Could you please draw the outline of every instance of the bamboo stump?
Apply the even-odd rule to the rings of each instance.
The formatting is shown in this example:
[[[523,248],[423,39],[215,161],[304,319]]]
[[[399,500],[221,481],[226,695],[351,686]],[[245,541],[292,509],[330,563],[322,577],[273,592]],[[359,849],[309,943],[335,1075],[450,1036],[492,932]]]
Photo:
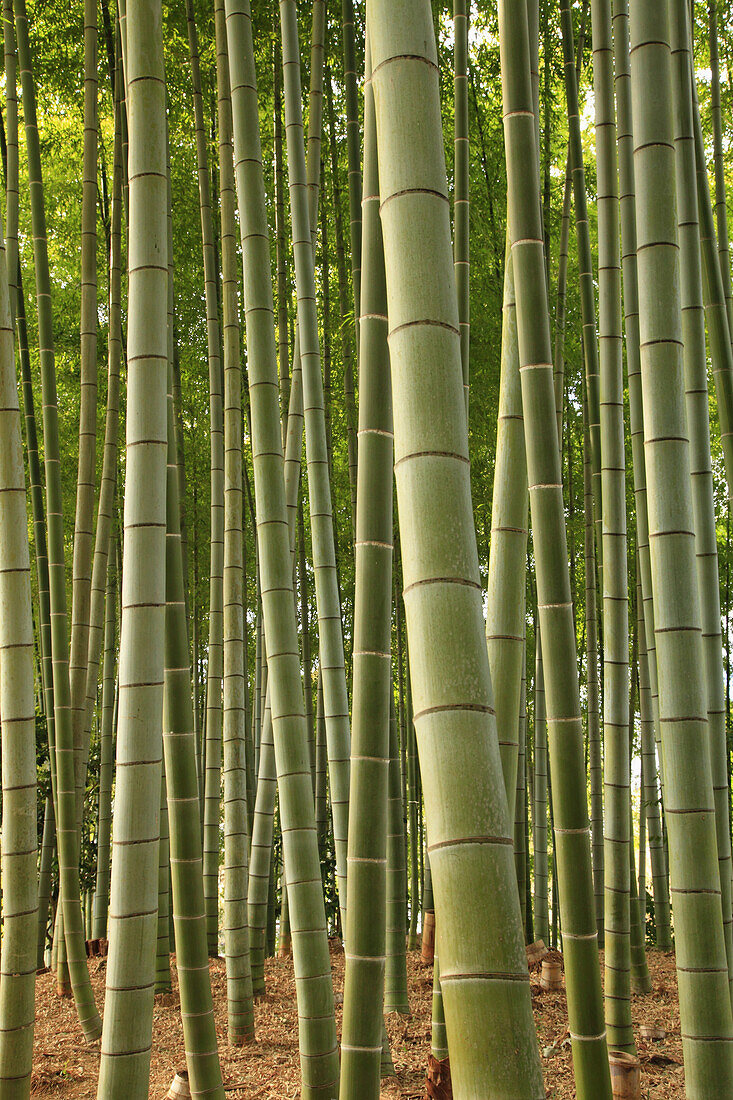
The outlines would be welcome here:
[[[190,1100],[191,1096],[187,1070],[181,1069],[175,1075],[167,1094],[166,1100]]]
[[[636,1056],[622,1051],[609,1051],[609,1059],[613,1097],[617,1100],[641,1100],[640,1062]]]
[[[543,959],[540,981],[540,984],[543,989],[549,991],[558,991],[563,989],[562,966],[561,962],[557,959],[551,957]]]

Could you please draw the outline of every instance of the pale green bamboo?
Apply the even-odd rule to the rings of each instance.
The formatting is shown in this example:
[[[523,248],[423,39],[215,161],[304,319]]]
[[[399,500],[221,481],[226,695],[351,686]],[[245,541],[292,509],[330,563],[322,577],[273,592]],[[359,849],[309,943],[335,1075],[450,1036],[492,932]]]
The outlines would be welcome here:
[[[81,825],[88,753],[85,728],[87,693],[87,670],[91,613],[92,558],[94,546],[94,503],[96,480],[97,390],[97,243],[98,47],[97,0],[84,0],[83,164],[82,175],[80,271],[80,398],[76,505],[73,552],[70,662],[69,667],[76,764],[77,812],[79,829]],[[98,620],[100,643],[104,616],[100,613]],[[100,584],[104,594],[106,567],[102,572]]]
[[[568,151],[573,190],[582,321],[582,338],[588,401],[596,543],[598,558],[598,571],[602,576],[602,499],[601,470],[600,375],[593,270],[578,99],[578,81],[570,0],[560,0],[560,9],[569,136]]]
[[[468,94],[468,52],[469,6],[466,0],[454,0],[453,10],[454,47],[453,52],[454,112],[454,163],[453,167],[454,185],[453,205],[454,265],[461,339],[461,356],[467,419],[469,406],[470,334],[470,266],[469,199],[470,164]],[[511,811],[513,795],[507,786]]]
[[[222,735],[223,619],[224,495],[223,384],[220,347],[220,329],[218,299],[218,276],[211,202],[206,131],[204,121],[199,54],[193,0],[186,0],[186,13],[192,81],[205,288],[209,376],[211,501],[210,518],[209,639],[208,645],[206,711],[206,758],[204,792],[204,885],[207,908],[207,930],[209,954],[218,956],[218,900]]]
[[[38,126],[25,0],[15,0],[16,33],[24,112],[38,311],[38,332],[43,402],[44,460],[46,479],[46,512],[48,520],[48,559],[57,787],[57,835],[65,944],[72,987],[81,1027],[87,1040],[97,1039],[101,1032],[101,1022],[95,1005],[86,962],[79,882],[74,745],[69,675],[65,563],[58,420],[51,292]]]
[[[230,1045],[241,1045],[254,1039],[254,1018],[247,907],[248,865],[248,831],[244,731],[246,706],[244,664],[245,633],[244,610],[244,572],[242,526],[242,376],[240,354],[239,301],[237,274],[236,203],[232,141],[232,114],[224,0],[215,0],[221,227],[222,291],[222,314],[224,345],[224,490],[225,515],[223,577],[224,627],[223,727],[224,743],[225,916],[224,924],[227,983],[228,1036]]]
[[[527,725],[526,702],[526,647],[523,659],[519,717],[518,723],[519,735],[517,777],[514,824],[514,847],[517,882],[523,926],[526,927],[527,919],[527,891],[528,855],[526,843],[527,791],[526,787],[527,747],[526,743]]]
[[[293,589],[292,536],[289,524],[282,448],[269,241],[265,203],[251,19],[247,0],[226,0],[227,29],[233,110],[235,167],[243,256],[249,387],[264,620],[283,842],[298,1003],[302,1090],[304,1100],[324,1100],[335,1095],[338,1075],[338,1054],[328,947],[307,743]],[[312,261],[311,241],[308,234],[308,253]]]
[[[537,597],[543,652],[550,763],[554,796],[554,854],[558,875],[568,1001],[568,1012],[578,1098],[610,1098],[611,1093],[597,947],[582,724],[578,686],[576,650],[557,428],[540,203],[526,12],[512,9],[502,0],[499,6],[504,121],[509,201],[509,224],[517,301],[517,319],[531,514],[537,581]]]
[[[640,720],[644,779],[643,802],[648,828],[657,949],[668,950],[671,943],[670,908],[667,869],[662,828],[652,705],[649,677],[649,665],[646,642],[646,633],[640,577],[637,573],[637,596],[638,618]]]
[[[440,978],[439,957],[436,949],[433,962],[433,987],[431,1011],[431,1053],[434,1058],[441,1061],[449,1057],[449,1053],[442,993]]]
[[[274,115],[275,191],[275,202],[277,293],[277,329],[283,449],[286,445],[290,389],[290,378],[288,336],[288,283],[284,184],[282,118],[282,70],[279,41],[276,37],[274,45],[273,85]]]
[[[110,850],[112,819],[112,807],[111,796],[114,762],[113,727],[114,715],[117,582],[114,555],[109,555],[105,607],[104,648],[101,709],[99,724],[100,758],[99,777],[96,884],[93,907],[93,938],[107,938],[110,872]]]
[[[731,912],[731,841],[721,616],[715,508],[710,439],[705,332],[692,108],[690,35],[686,4],[674,4],[671,9],[671,45],[673,58],[678,238],[680,252],[682,324],[684,355],[685,400],[690,447],[696,566],[703,641],[708,731],[716,816],[721,898],[729,977],[733,993],[733,918]]]
[[[357,335],[361,296],[361,266],[362,212],[361,208],[362,190],[358,93],[358,75],[356,71],[354,5],[352,0],[341,0],[341,19],[345,100],[350,230],[350,252],[352,275],[352,288]],[[359,341],[357,340],[357,360]]]
[[[631,79],[634,127],[642,383],[652,576],[656,622],[660,720],[664,755],[665,795],[686,1084],[689,1098],[727,1096],[733,1089],[733,1034],[721,906],[711,769],[707,735],[704,665],[695,564],[694,525],[683,381],[682,343],[676,213],[671,74],[668,9],[645,0],[635,0],[631,7]]]
[[[715,193],[715,210],[718,244],[718,253],[726,304],[729,329],[733,330],[733,291],[731,287],[730,253],[728,231],[727,200],[725,170],[725,160],[723,148],[723,127],[721,103],[719,50],[718,43],[718,0],[708,0],[708,33],[711,75],[710,82],[710,104],[713,135],[713,150]]]
[[[186,1061],[193,1100],[224,1100],[210,982],[202,866],[202,848],[197,763],[197,735],[194,727],[180,527],[179,468],[173,430],[174,418],[173,399],[168,393],[168,431],[165,644],[163,731],[170,833],[170,865],[173,920]]]
[[[383,1036],[383,1004],[385,979],[388,798],[390,755],[391,646],[393,474],[393,432],[384,255],[379,213],[379,183],[374,106],[367,46],[365,83],[361,306],[359,330],[359,453],[356,520],[351,769],[348,845],[348,892],[340,1093],[341,1100],[379,1100]]]
[[[502,319],[501,365],[496,450],[491,515],[491,533],[487,593],[486,635],[497,721],[497,726],[508,805],[513,820],[517,778],[518,731],[524,646],[524,626],[528,513],[526,459],[517,337],[514,280],[509,241],[507,240]],[[464,376],[464,391],[468,402],[468,392]]]
[[[387,851],[386,930],[386,951],[384,1005],[385,1012],[395,1012],[405,1015],[409,1014],[406,962],[406,889],[405,846],[397,719],[393,690],[390,700],[390,752]]]
[[[0,712],[2,716],[2,855],[3,929],[0,968],[0,1093],[9,1100],[26,1100],[30,1095],[34,1029],[38,894],[36,876],[37,833],[34,680],[34,644],[25,478],[15,366],[14,342],[3,230],[0,222],[0,436],[3,442],[0,452],[0,642]]]
[[[166,128],[162,12],[159,0],[130,0],[127,11],[127,32],[130,208],[127,442],[116,786],[110,912],[110,939],[98,1098],[123,1095],[134,1100],[148,1096],[151,1045],[158,889],[159,812],[164,656],[168,338],[167,311],[168,278]]]
[[[44,821],[39,864],[38,887],[37,952],[37,970],[43,969],[46,964],[46,950],[52,883],[52,861],[56,851],[54,802],[52,797],[46,796],[44,808]]]
[[[628,19],[628,0],[613,0],[615,83],[618,120],[618,133],[624,312],[629,401],[629,412],[639,566],[647,644],[648,667],[654,736],[661,762],[661,750],[655,620],[651,575],[646,472],[640,353],[635,182]],[[672,945],[669,921],[662,920],[657,926],[658,947],[669,951]],[[664,795],[663,777],[660,770],[660,787]],[[669,913],[668,899],[663,911]]]
[[[470,489],[467,431],[440,104],[437,57],[430,4],[407,0],[367,0],[377,124],[382,231],[384,235],[395,426],[395,452],[408,637],[441,959],[441,983],[451,1055],[453,1085],[456,1096],[495,1095],[536,1098],[544,1092],[532,1018],[509,818],[500,759],[484,631],[481,590]],[[486,926],[504,929],[501,937],[486,936]]]
[[[600,419],[603,571],[603,696],[604,790],[604,876],[605,1010],[608,1042],[615,1050],[635,1051],[630,1001],[631,925],[629,858],[631,809],[630,790],[629,657],[626,494],[623,386],[623,353],[618,166],[614,82],[611,0],[591,0],[597,188],[599,299]]]
[[[314,209],[313,186],[307,177],[302,134],[302,114],[297,12],[294,0],[280,0],[284,77],[285,111],[301,366],[303,374],[303,395],[313,558],[319,629],[320,663],[322,675],[338,887],[342,926],[345,926],[346,878],[349,782],[349,715],[344,663],[343,633],[335,554],[330,481],[328,468],[320,352],[313,263],[312,230]],[[310,214],[308,200],[309,188],[311,192]]]

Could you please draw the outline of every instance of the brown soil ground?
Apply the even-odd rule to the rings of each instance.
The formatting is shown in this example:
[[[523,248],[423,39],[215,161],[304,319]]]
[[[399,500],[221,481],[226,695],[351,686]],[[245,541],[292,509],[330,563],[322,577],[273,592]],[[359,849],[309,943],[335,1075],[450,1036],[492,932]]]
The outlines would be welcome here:
[[[235,1100],[290,1100],[299,1097],[296,1000],[291,960],[270,959],[266,965],[267,994],[255,1007],[257,1042],[247,1048],[233,1049],[226,1042],[225,968],[223,960],[213,961],[211,969],[223,1072],[228,1094]],[[100,1045],[86,1046],[81,1038],[71,1001],[58,999],[52,974],[41,974],[37,984],[37,1018],[32,1095],[39,1098],[95,1100]],[[645,996],[633,995],[632,1012],[635,1026],[652,1023],[666,1030],[666,1039],[655,1043],[638,1038],[638,1051],[642,1064],[642,1100],[684,1100],[684,1087],[676,977],[673,956],[650,951],[649,962],[653,991]],[[432,968],[423,965],[417,951],[408,957],[408,977],[412,1014],[409,1018],[392,1015],[387,1021],[397,1078],[382,1083],[383,1100],[421,1100],[425,1095],[425,1068],[430,1046]],[[571,1100],[575,1097],[567,1028],[567,1012],[565,992],[547,992],[540,989],[538,968],[531,975],[532,995],[548,1099]],[[150,1100],[163,1100],[176,1070],[184,1064],[177,981],[173,965],[173,993],[156,999]],[[97,1000],[101,1007],[104,992],[105,960],[91,959],[90,963]],[[332,954],[334,987],[337,995],[343,992],[344,960],[341,952]]]

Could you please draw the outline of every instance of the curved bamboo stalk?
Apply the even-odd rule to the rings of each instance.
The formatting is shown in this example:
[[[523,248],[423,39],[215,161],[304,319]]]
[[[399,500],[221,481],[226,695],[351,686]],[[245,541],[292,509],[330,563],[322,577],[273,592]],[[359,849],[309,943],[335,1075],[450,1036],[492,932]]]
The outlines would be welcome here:
[[[645,0],[636,0],[631,8],[631,80],[634,127],[642,384],[652,572],[659,678],[659,701],[665,783],[665,813],[667,818],[687,1093],[692,1098],[727,1096],[733,1088],[733,1033],[722,918],[710,757],[708,748],[702,640],[694,554],[694,526],[684,394],[675,187],[668,10]]]
[[[507,156],[510,231],[517,300],[517,319],[531,515],[536,566],[538,607],[543,650],[551,772],[553,781],[555,853],[563,920],[563,942],[568,990],[569,1025],[572,1039],[577,1096],[609,1099],[611,1094],[592,896],[593,885],[574,626],[568,565],[545,272],[526,11],[511,11],[504,0],[499,5],[505,141]]]
[[[320,873],[310,768],[307,756],[305,717],[292,583],[292,536],[289,524],[282,449],[269,244],[263,179],[251,19],[247,0],[226,0],[226,9],[234,132],[235,169],[243,254],[245,311],[247,324],[248,369],[263,606],[268,664],[268,690],[271,700],[281,819],[300,1025],[302,1094],[306,1100],[323,1100],[334,1095],[338,1074],[338,1055],[325,915]],[[312,261],[310,234],[307,247]]]
[[[57,829],[60,881],[63,908],[64,936],[71,983],[80,1024],[87,1040],[97,1039],[101,1032],[101,1021],[95,1005],[86,962],[85,940],[80,901],[74,743],[70,693],[63,521],[57,400],[50,282],[40,150],[36,112],[35,90],[28,34],[28,23],[25,0],[15,0],[16,33],[24,110],[38,309],[38,327],[43,403],[44,451],[48,539],[49,592],[53,677],[57,788]]]
[[[110,912],[110,942],[98,1098],[121,1095],[137,1100],[148,1095],[157,927],[159,828],[162,744],[161,740],[164,666],[168,335],[167,312],[168,283],[166,125],[161,4],[156,0],[130,0],[127,13],[130,216],[127,440],[116,789]]]
[[[0,436],[3,442],[0,452],[0,654],[0,712],[2,716],[2,840],[3,931],[0,961],[0,1093],[9,1100],[26,1100],[30,1093],[34,1029],[38,894],[36,876],[37,837],[34,678],[34,648],[25,478],[15,366],[14,341],[3,232],[0,224]]]
[[[379,213],[379,190],[374,103],[367,58],[365,84],[364,155],[362,218],[362,261],[359,374],[359,460],[356,521],[351,773],[348,866],[349,899],[347,909],[344,1011],[342,1030],[340,1095],[343,1100],[378,1100],[381,1068],[386,937],[387,836],[391,678],[392,527],[393,437],[384,255]]]
[[[439,940],[442,992],[448,1031],[452,1038],[451,1069],[455,1095],[502,1094],[536,1099],[544,1092],[532,1018],[511,836],[496,729],[484,630],[467,452],[468,444],[439,95],[437,58],[430,5],[406,0],[369,0],[368,16],[377,124],[382,229],[384,234],[395,425],[395,449],[408,633]],[[517,1057],[504,1058],[510,1032]],[[486,936],[485,927],[504,929],[502,937]]]
[[[503,300],[500,388],[491,518],[491,532],[487,592],[486,635],[505,785],[510,813],[513,817],[517,778],[518,730],[523,659],[528,513],[526,459],[517,337],[513,266],[508,239]]]

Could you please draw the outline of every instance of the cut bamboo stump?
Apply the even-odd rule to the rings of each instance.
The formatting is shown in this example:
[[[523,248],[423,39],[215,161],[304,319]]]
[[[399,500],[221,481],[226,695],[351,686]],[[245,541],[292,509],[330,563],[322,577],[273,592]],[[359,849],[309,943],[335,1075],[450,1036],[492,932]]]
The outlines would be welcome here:
[[[165,1100],[190,1100],[191,1095],[188,1078],[188,1071],[183,1069],[178,1071],[174,1077]]]
[[[666,1039],[666,1031],[662,1028],[658,1026],[649,1024],[642,1024],[639,1029],[639,1033],[642,1038],[654,1041],[660,1041]]]
[[[609,1051],[609,1060],[612,1088],[612,1094],[615,1100],[641,1100],[641,1087],[640,1062],[636,1056],[622,1051]]]
[[[562,964],[557,959],[549,958],[544,958],[542,964],[540,983],[541,987],[548,991],[557,991],[563,989]]]
[[[528,968],[531,969],[540,963],[544,957],[548,955],[548,950],[543,940],[540,939],[526,946],[526,951]]]
[[[435,912],[427,911],[424,916],[424,923],[422,932],[421,949],[421,954],[422,962],[427,965],[432,965],[434,961],[435,941]]]

